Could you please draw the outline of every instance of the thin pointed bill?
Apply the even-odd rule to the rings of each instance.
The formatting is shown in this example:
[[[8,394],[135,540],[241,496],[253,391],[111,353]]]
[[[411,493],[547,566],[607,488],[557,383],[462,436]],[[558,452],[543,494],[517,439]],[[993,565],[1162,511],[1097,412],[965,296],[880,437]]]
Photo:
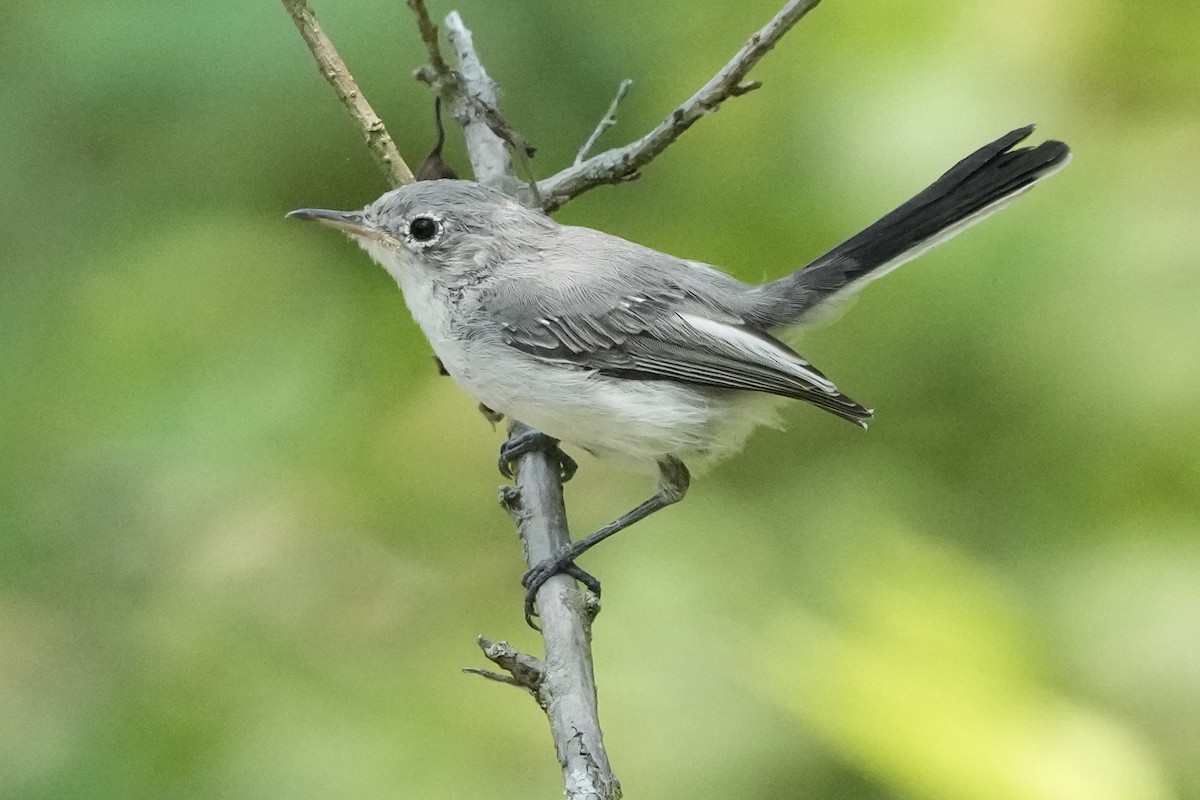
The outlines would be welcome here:
[[[364,221],[363,212],[355,211],[341,211],[311,208],[304,208],[291,211],[284,217],[318,222],[338,229],[351,236],[368,237],[383,241],[389,241],[393,238]]]

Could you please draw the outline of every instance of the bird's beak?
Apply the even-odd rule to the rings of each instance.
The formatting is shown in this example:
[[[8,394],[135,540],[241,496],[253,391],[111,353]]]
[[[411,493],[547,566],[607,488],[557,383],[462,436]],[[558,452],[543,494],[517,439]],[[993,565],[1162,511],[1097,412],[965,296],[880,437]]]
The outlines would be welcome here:
[[[311,208],[304,208],[291,211],[285,217],[319,222],[338,229],[351,236],[372,238],[385,241],[392,240],[389,236],[365,221],[362,212],[356,211],[340,211]]]

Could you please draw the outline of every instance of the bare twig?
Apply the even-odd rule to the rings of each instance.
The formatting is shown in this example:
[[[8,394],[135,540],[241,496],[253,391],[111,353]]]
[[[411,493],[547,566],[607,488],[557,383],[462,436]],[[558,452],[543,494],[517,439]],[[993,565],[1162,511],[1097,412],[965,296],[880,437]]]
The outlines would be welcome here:
[[[446,34],[457,54],[459,68],[456,72],[443,62],[440,69],[437,63],[432,64],[432,74],[419,72],[418,77],[428,82],[442,95],[457,122],[463,130],[468,154],[476,181],[512,193],[514,178],[509,155],[505,146],[505,140],[493,130],[494,120],[489,120],[486,109],[496,107],[498,100],[498,87],[488,74],[475,51],[472,36],[457,12],[452,12],[445,18]]]
[[[321,73],[333,88],[362,133],[368,148],[392,185],[397,186],[414,182],[414,175],[400,154],[384,125],[360,91],[356,82],[305,0],[281,0],[317,62]]]
[[[590,642],[591,623],[599,609],[599,599],[565,574],[558,574],[541,587],[536,597],[539,621],[545,645],[545,667],[536,697],[547,714],[563,774],[567,797],[576,800],[593,797],[608,800],[619,797],[620,786],[609,765],[600,726]],[[536,451],[523,457],[517,464],[516,487],[505,487],[500,498],[517,525],[530,567],[560,552],[570,544],[558,462]],[[510,437],[530,429],[520,423],[510,421]]]
[[[507,671],[510,675],[504,675],[486,670],[468,667],[463,671],[522,688],[531,692],[545,708],[544,698],[539,696],[545,672],[545,665],[541,660],[518,651],[506,642],[494,642],[482,636],[477,636],[477,643],[486,657],[498,666]]]
[[[548,212],[555,210],[579,195],[599,185],[617,183],[635,176],[641,168],[662,152],[701,117],[718,109],[725,100],[751,91],[759,86],[758,82],[742,83],[746,75],[796,22],[818,4],[819,0],[789,0],[773,19],[755,33],[730,61],[689,99],[677,107],[650,132],[629,145],[607,151],[566,169],[539,183],[542,206]]]
[[[471,31],[467,28],[458,12],[452,10],[445,19],[447,36],[456,53],[459,62],[460,102],[455,105],[455,116],[463,127],[468,151],[476,177],[480,182],[508,190],[510,194],[519,194],[510,161],[503,145],[507,143],[517,154],[530,178],[530,190],[536,205],[541,205],[538,191],[528,159],[536,151],[502,116],[498,109],[498,87],[488,74],[475,50]]]
[[[538,591],[537,602],[545,650],[542,675],[533,693],[548,717],[569,800],[615,800],[621,790],[607,759],[599,722],[590,643],[590,625],[598,610],[598,600],[588,592],[579,590],[571,577],[557,574]],[[475,51],[472,35],[457,12],[450,13],[443,24],[460,63],[452,84],[444,73],[423,76],[451,105],[457,121],[462,127],[476,179],[517,196],[522,188],[514,175],[504,133],[497,130],[498,111],[492,118],[484,109],[496,109],[498,91]],[[516,522],[530,567],[570,546],[559,464],[545,453],[535,451],[522,456],[517,465],[515,486],[502,487],[501,502]],[[532,657],[514,653],[511,663],[494,656],[481,641],[489,658],[511,673],[516,684],[530,688],[527,679],[512,666]],[[510,420],[509,436],[529,428]]]
[[[426,8],[424,0],[407,0],[407,4],[416,16],[419,32],[429,54],[430,64],[437,75],[451,75],[451,69],[442,56],[438,39],[438,28],[432,21]]]
[[[471,667],[467,667],[462,669],[464,673],[476,675],[491,681],[513,686],[517,688],[528,689],[523,684],[514,677],[482,668]]]
[[[535,150],[514,127],[505,120],[498,110],[498,88],[487,73],[474,48],[472,35],[457,12],[450,12],[445,21],[447,37],[454,48],[459,62],[459,70],[454,70],[442,58],[436,36],[437,30],[429,20],[422,0],[409,0],[409,4],[418,16],[418,25],[431,59],[430,66],[417,70],[416,77],[431,86],[443,98],[463,131],[476,180],[515,195],[535,206],[542,205],[529,160]],[[506,144],[516,153],[529,177],[527,195],[522,194],[523,190],[513,171]]]
[[[578,152],[574,161],[575,166],[580,165],[605,132],[616,123],[616,111],[634,82],[630,79],[623,79],[620,84],[614,98],[605,114]]]

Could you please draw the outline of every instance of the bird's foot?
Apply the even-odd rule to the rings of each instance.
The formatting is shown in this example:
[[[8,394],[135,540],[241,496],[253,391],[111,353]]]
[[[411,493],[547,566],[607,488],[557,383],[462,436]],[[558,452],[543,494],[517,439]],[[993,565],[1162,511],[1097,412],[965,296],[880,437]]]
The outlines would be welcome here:
[[[540,630],[532,618],[537,615],[535,611],[535,601],[538,590],[553,576],[559,574],[566,574],[582,584],[599,598],[601,590],[600,582],[596,578],[580,568],[572,560],[576,554],[569,548],[557,556],[548,558],[535,565],[524,574],[521,582],[526,591],[524,607],[525,619],[528,625],[536,630]]]
[[[559,447],[558,440],[536,431],[528,430],[507,440],[502,444],[498,461],[499,472],[506,478],[513,479],[513,466],[519,458],[531,452],[542,451],[559,463],[560,482],[565,483],[573,477],[578,468],[577,463]]]

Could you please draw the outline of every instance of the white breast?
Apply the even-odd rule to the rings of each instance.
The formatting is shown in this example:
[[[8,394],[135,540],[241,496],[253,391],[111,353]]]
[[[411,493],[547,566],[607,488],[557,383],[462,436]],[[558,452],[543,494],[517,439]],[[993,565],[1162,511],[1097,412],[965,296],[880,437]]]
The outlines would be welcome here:
[[[729,390],[702,389],[668,381],[613,378],[566,364],[543,361],[512,348],[498,340],[482,340],[459,348],[467,369],[461,374],[447,364],[448,370],[469,393],[487,405],[567,443],[579,446],[598,456],[619,458],[635,466],[650,467],[660,458],[670,454],[687,460],[699,456],[715,459],[736,451],[757,425],[775,421],[774,409],[784,398]]]
[[[450,320],[453,307],[450,290],[422,277],[411,264],[394,264],[395,252],[364,242],[364,247],[397,279],[411,313],[452,378],[479,402],[567,443],[579,446],[598,456],[619,458],[635,466],[650,467],[663,456],[718,458],[737,450],[757,425],[771,422],[781,398],[731,390],[702,389],[669,381],[633,380],[605,376],[567,364],[543,360],[510,347],[501,340],[499,332],[473,326],[468,336]]]

